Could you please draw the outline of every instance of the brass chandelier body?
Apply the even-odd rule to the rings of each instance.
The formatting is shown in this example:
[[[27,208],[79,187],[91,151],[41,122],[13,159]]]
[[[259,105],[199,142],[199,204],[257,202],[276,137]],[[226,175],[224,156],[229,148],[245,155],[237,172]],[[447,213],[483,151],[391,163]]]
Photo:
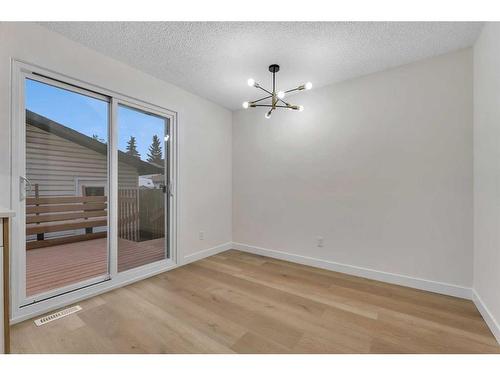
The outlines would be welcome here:
[[[290,110],[303,111],[304,107],[300,105],[293,105],[284,100],[285,96],[289,93],[297,91],[308,90],[312,88],[312,84],[308,82],[295,88],[284,91],[276,91],[276,74],[280,69],[279,65],[275,64],[269,65],[269,70],[272,74],[272,91],[267,90],[251,78],[248,81],[248,85],[255,87],[267,93],[267,96],[261,98],[253,101],[247,101],[243,103],[243,108],[247,109],[248,108],[263,107],[270,108],[265,115],[266,118],[270,118],[273,111],[279,108],[282,108]],[[270,99],[270,104],[264,104],[263,101]]]

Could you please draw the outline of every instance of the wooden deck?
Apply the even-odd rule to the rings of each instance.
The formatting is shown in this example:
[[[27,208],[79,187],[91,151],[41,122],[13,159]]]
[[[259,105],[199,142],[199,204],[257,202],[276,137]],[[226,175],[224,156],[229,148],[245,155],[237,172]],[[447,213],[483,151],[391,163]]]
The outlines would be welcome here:
[[[108,266],[108,258],[106,246],[107,238],[97,239],[36,249],[27,251],[26,262],[27,266],[26,275],[27,295],[29,296],[76,283],[106,274]],[[164,259],[164,238],[147,241],[137,242],[122,239],[118,240],[118,268],[119,272]]]

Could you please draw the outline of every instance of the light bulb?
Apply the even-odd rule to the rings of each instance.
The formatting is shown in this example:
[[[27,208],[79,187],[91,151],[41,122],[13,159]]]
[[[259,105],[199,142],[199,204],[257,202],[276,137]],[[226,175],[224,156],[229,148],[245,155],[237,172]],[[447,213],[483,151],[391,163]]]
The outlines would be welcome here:
[[[249,78],[247,82],[249,86],[255,86],[255,80],[253,78]]]
[[[285,92],[281,91],[280,90],[277,94],[277,96],[279,99],[283,99],[285,96]]]
[[[304,86],[306,90],[308,90],[312,89],[312,84],[311,82],[307,82]]]
[[[272,110],[270,110],[265,114],[265,118],[268,119],[271,117]]]
[[[249,102],[245,101],[244,103],[243,101],[242,107],[245,109],[249,108]]]
[[[301,112],[304,110],[304,106],[300,105],[298,107],[298,111]]]

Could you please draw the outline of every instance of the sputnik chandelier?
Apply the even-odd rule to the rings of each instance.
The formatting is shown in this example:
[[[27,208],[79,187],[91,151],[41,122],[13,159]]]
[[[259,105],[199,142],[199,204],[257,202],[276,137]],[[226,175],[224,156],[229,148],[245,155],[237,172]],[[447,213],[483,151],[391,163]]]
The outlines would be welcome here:
[[[269,65],[269,70],[272,74],[272,92],[264,88],[253,79],[252,78],[248,79],[248,85],[262,90],[269,95],[253,101],[247,101],[243,103],[243,108],[248,109],[248,108],[263,107],[270,108],[268,112],[265,114],[265,118],[270,118],[273,111],[279,108],[284,108],[290,110],[303,111],[304,107],[300,105],[293,105],[285,101],[284,99],[287,94],[295,91],[310,90],[312,87],[312,83],[308,82],[290,90],[276,92],[276,74],[280,69],[279,65],[275,64]],[[272,100],[270,104],[262,104],[263,101],[268,99]]]

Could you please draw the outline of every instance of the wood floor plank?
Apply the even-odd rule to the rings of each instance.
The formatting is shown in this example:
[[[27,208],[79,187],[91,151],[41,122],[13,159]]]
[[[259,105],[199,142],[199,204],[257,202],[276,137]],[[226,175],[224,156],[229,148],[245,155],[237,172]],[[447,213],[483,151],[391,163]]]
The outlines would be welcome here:
[[[197,278],[194,274],[180,268],[168,274],[169,283],[166,284],[166,288],[176,290],[194,303],[200,304],[211,311],[218,314],[228,320],[240,325],[254,332],[282,345],[291,347],[300,339],[301,333],[300,329],[283,322],[276,318],[268,315],[265,311],[255,311],[244,308],[240,305],[220,296],[213,292],[203,279]],[[205,286],[205,290],[200,290],[202,285]]]
[[[306,333],[294,348],[293,352],[311,354],[340,354],[361,353],[370,353],[371,342],[367,342],[360,347],[358,343],[353,347],[349,339],[341,336],[321,335],[315,335],[308,333]]]
[[[228,273],[218,267],[213,268],[212,264],[208,261],[201,261],[189,267],[199,275],[218,282],[218,285],[223,286],[231,285],[232,289],[237,289],[243,293],[251,295],[272,303],[280,303],[285,305],[290,309],[299,313],[305,313],[310,314],[316,317],[321,315],[327,306],[325,305],[294,294],[286,293],[270,287],[263,287],[259,284],[253,282],[239,277],[232,272]]]
[[[377,311],[376,307],[360,302],[336,296],[327,288],[319,286],[315,287],[313,284],[307,285],[297,279],[293,280],[289,278],[277,278],[276,275],[262,272],[254,267],[251,272],[239,274],[240,277],[267,287],[274,288],[287,293],[294,294],[312,300],[312,301],[341,309],[370,318],[377,318]]]
[[[477,316],[477,309],[471,301],[435,293],[430,293],[420,290],[368,279],[332,271],[271,258],[267,258],[267,262],[281,265],[294,270],[305,271],[320,275],[324,275],[334,279],[334,284],[338,286],[346,286],[350,285],[353,289],[366,290],[372,293],[381,293],[396,298],[409,299],[413,301],[418,301],[419,304],[429,304],[444,310],[452,310],[456,313]]]
[[[249,332],[244,335],[235,343],[230,347],[236,352],[242,354],[283,354],[290,353],[290,349],[273,341],[271,341],[260,335],[250,332]]]
[[[31,320],[12,326],[12,352],[19,353],[500,353],[500,347],[471,301],[403,287],[246,253],[230,250],[81,302],[82,311],[37,328]]]
[[[316,280],[318,276],[322,278],[324,284],[329,284],[338,287],[342,287],[361,292],[366,292],[372,295],[383,297],[390,297],[393,301],[397,301],[415,303],[417,300],[419,305],[438,309],[442,311],[450,311],[455,314],[467,316],[477,316],[477,311],[474,305],[467,300],[440,295],[433,293],[427,293],[423,291],[412,289],[366,279],[310,267],[297,267],[298,265],[288,262],[276,260],[270,260],[265,265],[267,267],[283,274],[305,275],[309,279]]]
[[[243,327],[233,323],[206,309],[202,306],[195,304],[178,294],[168,291],[161,284],[168,281],[158,279],[158,282],[146,282],[131,286],[131,290],[138,294],[141,298],[145,298],[163,310],[171,314],[177,318],[185,321],[204,334],[210,336],[217,341],[229,347],[245,334],[248,331]]]

